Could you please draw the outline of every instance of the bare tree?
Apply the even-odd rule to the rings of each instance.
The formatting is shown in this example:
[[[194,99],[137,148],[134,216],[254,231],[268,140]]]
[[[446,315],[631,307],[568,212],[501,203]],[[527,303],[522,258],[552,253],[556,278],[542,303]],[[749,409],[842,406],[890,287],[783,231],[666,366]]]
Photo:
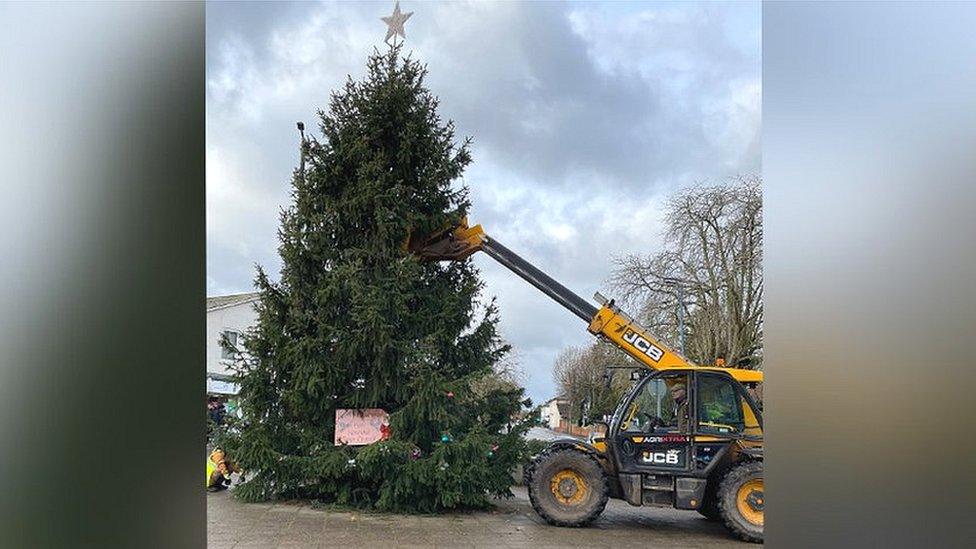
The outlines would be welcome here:
[[[760,369],[762,362],[763,305],[762,251],[763,247],[761,178],[757,176],[739,176],[717,185],[698,185],[680,192],[667,203],[665,250],[651,256],[631,255],[616,260],[616,267],[611,276],[611,285],[625,296],[624,301],[637,309],[638,315],[650,330],[675,348],[679,348],[679,319],[683,316],[686,338],[686,355],[700,364],[714,364],[720,357],[730,366]]]
[[[629,376],[623,375],[626,371],[610,369],[612,366],[630,366],[638,367],[632,360],[611,344],[605,341],[600,340],[586,347],[569,347],[561,352],[555,362],[553,374],[562,396],[569,401],[571,423],[579,420],[586,413],[589,419],[601,419],[603,415],[612,413],[617,402],[629,384]]]
[[[524,385],[524,371],[521,366],[521,358],[518,352],[512,349],[493,365],[493,372],[472,383],[471,389],[475,395],[483,396],[495,391],[517,391]],[[502,346],[509,346],[503,342]],[[523,403],[531,401],[525,399]]]

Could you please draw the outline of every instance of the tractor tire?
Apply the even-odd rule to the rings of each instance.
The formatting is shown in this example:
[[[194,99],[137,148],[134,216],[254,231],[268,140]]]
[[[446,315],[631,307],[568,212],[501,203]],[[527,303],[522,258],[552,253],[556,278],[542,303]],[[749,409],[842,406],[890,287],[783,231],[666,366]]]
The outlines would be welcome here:
[[[713,476],[708,480],[702,502],[697,512],[710,521],[719,521],[722,517],[718,503],[718,493],[722,476]]]
[[[758,543],[763,542],[763,511],[764,503],[763,480],[763,461],[746,461],[731,468],[722,480],[718,492],[718,505],[721,516],[727,528],[742,540]]]
[[[531,467],[528,488],[531,503],[535,511],[551,525],[567,527],[581,527],[591,522],[601,514],[607,503],[609,495],[609,486],[608,479],[602,467],[592,455],[572,448],[561,448],[545,451],[536,458]]]

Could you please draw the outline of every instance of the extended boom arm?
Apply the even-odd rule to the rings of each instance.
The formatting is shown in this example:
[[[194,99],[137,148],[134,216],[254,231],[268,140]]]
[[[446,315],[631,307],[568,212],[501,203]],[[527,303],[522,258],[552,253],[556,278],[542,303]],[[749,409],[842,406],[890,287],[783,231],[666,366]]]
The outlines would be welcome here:
[[[695,366],[687,359],[655,338],[632,318],[600,294],[595,296],[601,307],[597,308],[497,241],[489,237],[479,224],[469,228],[465,219],[454,230],[446,230],[418,241],[408,240],[407,249],[428,261],[461,260],[478,251],[482,251],[550,297],[588,324],[588,331],[595,335],[605,337],[646,367],[656,371],[677,368],[715,369]],[[720,368],[741,382],[761,382],[763,377],[760,371],[726,368]]]

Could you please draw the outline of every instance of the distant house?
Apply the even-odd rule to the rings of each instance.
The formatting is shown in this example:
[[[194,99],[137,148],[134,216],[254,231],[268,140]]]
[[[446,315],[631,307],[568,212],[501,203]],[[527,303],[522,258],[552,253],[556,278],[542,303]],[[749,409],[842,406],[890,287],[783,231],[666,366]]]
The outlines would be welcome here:
[[[568,424],[569,418],[569,400],[562,396],[557,396],[544,403],[541,408],[540,416],[540,420],[551,429],[559,429],[562,421]]]
[[[257,314],[253,305],[259,298],[260,294],[256,292],[247,293],[208,297],[206,305],[207,323],[206,342],[207,354],[206,361],[207,383],[207,393],[211,395],[235,395],[238,390],[237,385],[231,382],[231,372],[229,368],[235,358],[233,347],[238,344],[243,333],[256,324]],[[226,346],[221,343],[225,334],[230,345]]]

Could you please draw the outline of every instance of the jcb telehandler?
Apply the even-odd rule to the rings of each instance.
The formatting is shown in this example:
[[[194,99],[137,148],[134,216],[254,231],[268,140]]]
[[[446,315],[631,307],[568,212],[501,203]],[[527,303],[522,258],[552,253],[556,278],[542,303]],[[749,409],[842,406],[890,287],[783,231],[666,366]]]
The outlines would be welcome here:
[[[749,392],[764,380],[761,371],[696,365],[658,340],[609,300],[596,293],[598,309],[486,234],[480,225],[469,226],[465,219],[456,226],[428,236],[413,236],[405,243],[409,251],[428,261],[461,260],[481,250],[585,321],[591,333],[612,342],[647,369],[619,403],[603,435],[586,442],[574,439],[556,440],[537,456],[525,473],[530,499],[538,515],[556,526],[583,526],[599,516],[610,497],[622,499],[635,506],[650,505],[696,510],[707,518],[723,521],[730,530],[745,541],[762,542],[764,509],[762,412]]]

